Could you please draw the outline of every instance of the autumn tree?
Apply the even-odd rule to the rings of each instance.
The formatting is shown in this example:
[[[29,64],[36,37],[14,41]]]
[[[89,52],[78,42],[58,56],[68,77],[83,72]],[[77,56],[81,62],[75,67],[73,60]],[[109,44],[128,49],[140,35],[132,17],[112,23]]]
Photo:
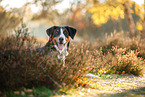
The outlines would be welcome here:
[[[95,24],[97,25],[101,25],[106,23],[111,19],[116,20],[116,21],[120,19],[124,19],[126,17],[128,24],[130,35],[130,37],[135,37],[136,33],[136,27],[138,30],[142,30],[142,28],[141,24],[142,20],[143,12],[140,6],[134,2],[130,0],[106,0],[103,2],[100,1],[102,0],[87,0],[85,1],[90,2],[92,3],[92,7],[91,7],[90,11],[92,14],[92,19],[93,19]],[[132,13],[134,13],[140,17],[142,19],[136,24],[134,23],[134,19],[132,17]],[[134,7],[134,11],[133,9]],[[138,26],[135,26],[136,25]]]

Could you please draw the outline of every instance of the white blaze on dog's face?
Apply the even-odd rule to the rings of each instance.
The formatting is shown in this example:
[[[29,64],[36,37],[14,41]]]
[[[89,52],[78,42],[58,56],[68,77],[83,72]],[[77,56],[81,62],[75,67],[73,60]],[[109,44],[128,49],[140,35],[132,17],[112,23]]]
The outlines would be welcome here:
[[[58,37],[56,41],[57,41],[58,47],[61,51],[64,47],[66,43],[66,36],[64,34],[64,28],[62,27],[58,30],[60,31],[60,35]]]

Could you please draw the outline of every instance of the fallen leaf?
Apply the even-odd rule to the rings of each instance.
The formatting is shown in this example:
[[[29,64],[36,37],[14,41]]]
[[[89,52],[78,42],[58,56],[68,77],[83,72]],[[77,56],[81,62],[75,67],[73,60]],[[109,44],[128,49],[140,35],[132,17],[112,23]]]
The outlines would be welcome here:
[[[70,90],[73,88],[69,87],[67,88]]]
[[[93,89],[95,89],[95,87],[90,88]]]
[[[124,72],[126,71],[122,71],[122,74],[126,73]]]

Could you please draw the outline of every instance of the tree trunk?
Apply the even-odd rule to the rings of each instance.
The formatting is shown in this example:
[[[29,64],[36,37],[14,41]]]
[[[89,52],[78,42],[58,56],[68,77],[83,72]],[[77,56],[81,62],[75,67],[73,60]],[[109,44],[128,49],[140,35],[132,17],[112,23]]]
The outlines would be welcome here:
[[[131,12],[129,1],[125,1],[124,6],[124,10],[127,20],[129,28],[129,30],[131,38],[135,37],[136,36],[135,31],[136,33],[135,29],[136,31],[135,25]]]
[[[145,18],[144,16],[143,28],[143,30],[141,36],[142,39],[145,39]]]

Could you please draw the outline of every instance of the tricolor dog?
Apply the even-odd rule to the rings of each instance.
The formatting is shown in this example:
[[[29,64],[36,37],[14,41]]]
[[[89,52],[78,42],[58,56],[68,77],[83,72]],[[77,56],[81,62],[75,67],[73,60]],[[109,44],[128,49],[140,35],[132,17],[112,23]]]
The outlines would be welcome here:
[[[63,67],[65,63],[65,56],[69,55],[68,54],[68,50],[69,44],[71,39],[74,39],[75,34],[76,36],[76,32],[77,30],[75,28],[67,26],[54,26],[52,27],[47,29],[46,31],[48,36],[49,36],[49,40],[45,46],[41,48],[41,52],[46,54],[46,53],[51,51],[54,50],[52,51],[57,51],[59,52],[58,56],[58,60],[59,58],[63,63]]]

